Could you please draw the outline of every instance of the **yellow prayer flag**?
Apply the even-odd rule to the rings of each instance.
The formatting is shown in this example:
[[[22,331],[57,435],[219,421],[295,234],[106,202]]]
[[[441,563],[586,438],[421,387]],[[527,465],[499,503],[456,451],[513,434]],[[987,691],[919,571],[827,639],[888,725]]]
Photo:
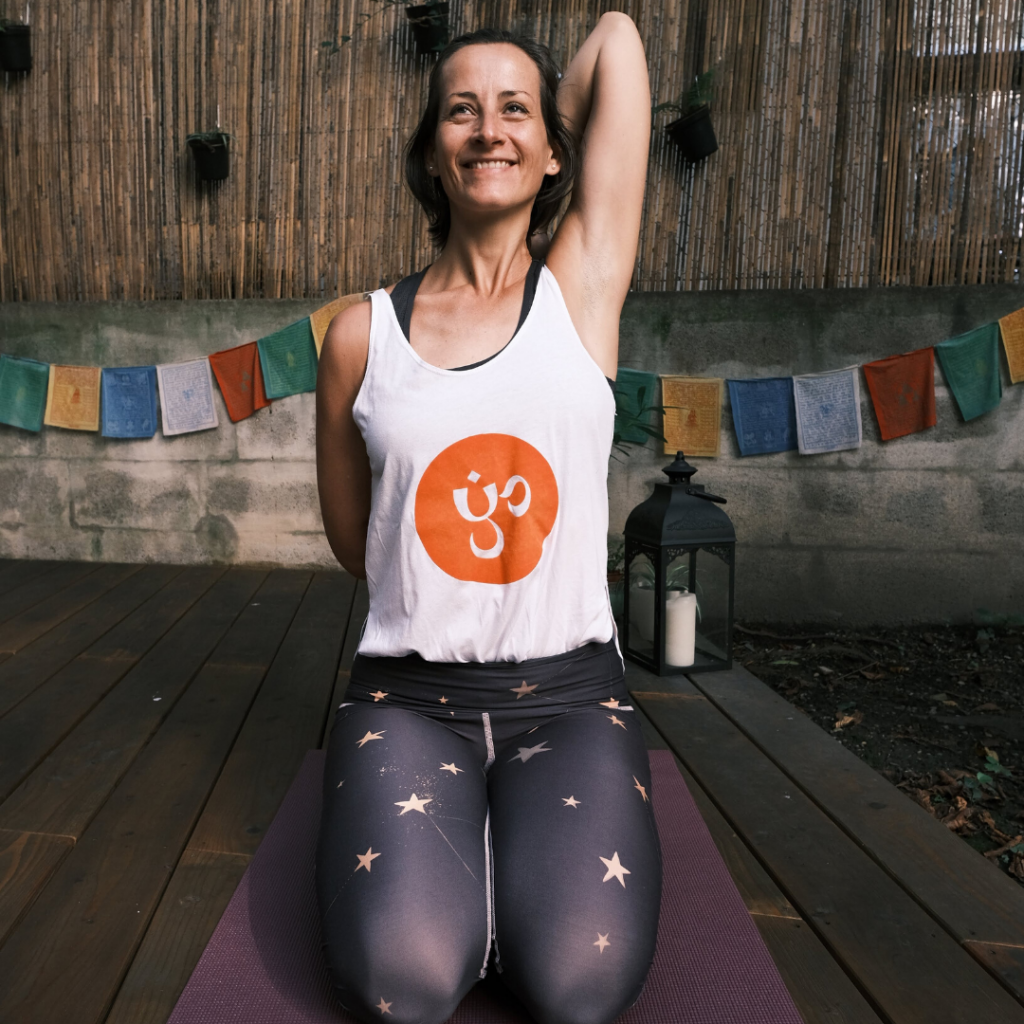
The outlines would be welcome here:
[[[360,292],[343,296],[320,308],[310,315],[310,322],[316,348],[317,356],[319,358],[325,334],[333,317],[350,306],[364,299],[368,293]]]
[[[99,431],[101,368],[50,364],[44,420],[46,425],[76,430]]]
[[[692,456],[717,457],[720,451],[720,425],[724,380],[720,378],[704,378],[662,375],[662,404],[665,409],[663,431],[665,438],[665,454],[673,454],[681,449],[687,458]]]
[[[1024,381],[1024,307],[1000,319],[999,326],[1008,363],[1012,383],[1019,383]]]

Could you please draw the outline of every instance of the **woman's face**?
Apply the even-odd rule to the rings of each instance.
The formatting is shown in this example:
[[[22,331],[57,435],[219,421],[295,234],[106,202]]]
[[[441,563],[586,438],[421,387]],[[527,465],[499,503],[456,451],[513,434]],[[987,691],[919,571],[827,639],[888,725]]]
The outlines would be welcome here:
[[[560,165],[549,142],[540,104],[541,85],[539,69],[525,52],[510,43],[469,45],[457,51],[443,66],[439,119],[434,142],[425,155],[428,172],[440,177],[453,211],[469,215],[494,213],[521,207],[530,209],[546,175],[558,173]]]

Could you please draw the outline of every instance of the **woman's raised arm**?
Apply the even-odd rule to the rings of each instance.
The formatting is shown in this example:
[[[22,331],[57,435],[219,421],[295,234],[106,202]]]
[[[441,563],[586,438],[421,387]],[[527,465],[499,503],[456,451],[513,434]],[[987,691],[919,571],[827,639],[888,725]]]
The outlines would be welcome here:
[[[570,204],[551,244],[547,262],[559,283],[578,332],[595,360],[609,377],[615,376],[618,341],[618,320],[634,269],[640,225],[650,137],[651,101],[644,46],[633,22],[627,15],[613,12],[604,14],[572,61],[563,78],[558,95],[559,109],[581,144],[581,163]]]

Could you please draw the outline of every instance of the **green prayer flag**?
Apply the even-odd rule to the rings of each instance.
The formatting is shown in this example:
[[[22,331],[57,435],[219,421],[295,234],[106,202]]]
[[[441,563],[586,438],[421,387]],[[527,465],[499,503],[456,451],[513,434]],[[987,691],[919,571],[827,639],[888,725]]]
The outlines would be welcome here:
[[[35,432],[41,431],[46,402],[50,364],[27,358],[4,355],[0,356],[0,423]]]
[[[309,318],[306,317],[266,337],[259,339],[257,344],[267,398],[276,399],[315,390],[317,375],[317,357],[314,339]]]
[[[652,436],[643,427],[655,428],[655,408],[657,404],[658,377],[653,373],[622,367],[618,367],[615,385],[616,415],[616,443],[643,444]]]
[[[994,322],[934,346],[944,375],[966,422],[997,407],[1001,401],[1002,387],[999,370],[999,324]]]

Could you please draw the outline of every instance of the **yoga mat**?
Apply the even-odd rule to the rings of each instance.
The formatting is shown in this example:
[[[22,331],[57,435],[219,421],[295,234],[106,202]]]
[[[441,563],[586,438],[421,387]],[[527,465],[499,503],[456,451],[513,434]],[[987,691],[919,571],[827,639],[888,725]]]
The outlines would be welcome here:
[[[314,884],[314,864],[324,752],[308,752],[299,772],[174,1009],[167,1024],[352,1024],[353,1019],[336,1006],[322,953]],[[668,750],[651,752],[652,797],[662,845],[664,882],[656,956],[639,1003],[618,1018],[619,1024],[803,1024]],[[530,1024],[493,971],[462,1002],[449,1024]]]

